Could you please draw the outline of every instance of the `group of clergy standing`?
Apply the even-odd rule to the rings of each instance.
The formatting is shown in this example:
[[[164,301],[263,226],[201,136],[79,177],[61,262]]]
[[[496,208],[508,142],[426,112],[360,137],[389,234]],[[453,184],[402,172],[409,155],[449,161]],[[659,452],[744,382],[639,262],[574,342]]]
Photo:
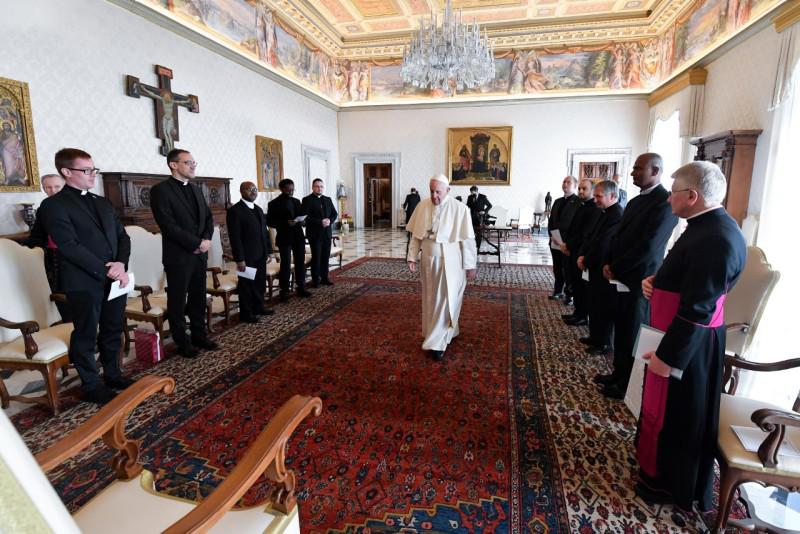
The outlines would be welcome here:
[[[68,357],[80,376],[83,401],[106,404],[120,391],[133,383],[120,372],[118,359],[127,298],[108,298],[113,283],[124,289],[130,283],[127,268],[131,250],[131,241],[110,202],[103,197],[90,192],[98,174],[91,155],[81,149],[65,148],[57,152],[54,159],[58,175],[43,176],[43,187],[48,195],[37,212],[37,220],[26,245],[43,247],[49,255],[57,254],[57,273],[48,268],[52,289],[66,295],[66,303],[60,303],[63,319],[73,321]],[[301,201],[293,198],[294,188],[293,180],[285,179],[279,183],[281,194],[269,203],[266,214],[255,202],[259,191],[251,181],[240,186],[241,201],[229,208],[226,217],[232,252],[238,273],[240,320],[257,324],[259,315],[270,315],[274,311],[264,307],[267,263],[272,261],[273,246],[267,225],[276,230],[276,245],[280,254],[280,299],[285,302],[289,297],[292,263],[295,267],[296,294],[302,297],[312,296],[305,288],[305,244],[307,235],[312,257],[311,268],[313,286],[332,285],[328,272],[332,229],[337,213],[330,198],[323,195],[324,183],[317,178],[313,183],[313,192]],[[171,176],[150,189],[150,207],[162,238],[162,258],[167,284],[167,317],[177,354],[193,359],[204,350],[216,350],[220,347],[206,335],[206,271],[214,224],[211,211],[200,189],[192,183],[197,165],[190,152],[175,148],[166,157]],[[98,373],[94,350],[99,351],[103,374]]]
[[[561,240],[551,238],[556,283],[551,299],[574,303],[574,311],[561,317],[567,325],[589,325],[589,335],[580,339],[589,355],[603,355],[613,351],[613,372],[593,377],[605,397],[621,400],[625,396],[633,364],[636,339],[643,323],[664,333],[657,349],[642,356],[647,363],[641,394],[642,406],[636,441],[640,472],[634,491],[647,502],[676,505],[685,510],[710,510],[725,348],[724,301],[744,268],[747,247],[739,227],[722,206],[727,188],[725,176],[717,165],[699,160],[683,166],[672,174],[674,181],[670,192],[660,184],[664,164],[659,154],[649,153],[637,157],[632,173],[634,185],[641,191],[622,209],[618,185],[612,179],[597,183],[566,177],[562,183],[563,197],[554,202],[550,216],[550,232],[558,228]],[[665,258],[666,246],[680,217],[687,219],[688,225]]]

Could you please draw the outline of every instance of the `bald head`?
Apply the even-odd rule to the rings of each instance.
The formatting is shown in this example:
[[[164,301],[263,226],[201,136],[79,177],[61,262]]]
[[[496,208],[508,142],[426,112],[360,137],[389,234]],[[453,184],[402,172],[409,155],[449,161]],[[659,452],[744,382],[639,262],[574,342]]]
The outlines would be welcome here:
[[[249,202],[254,202],[257,197],[258,193],[257,187],[255,183],[248,181],[244,181],[240,186],[240,191],[241,197],[245,200]]]
[[[644,153],[637,157],[631,173],[635,185],[641,189],[646,190],[660,183],[661,176],[663,171],[663,160],[659,154],[655,153]]]

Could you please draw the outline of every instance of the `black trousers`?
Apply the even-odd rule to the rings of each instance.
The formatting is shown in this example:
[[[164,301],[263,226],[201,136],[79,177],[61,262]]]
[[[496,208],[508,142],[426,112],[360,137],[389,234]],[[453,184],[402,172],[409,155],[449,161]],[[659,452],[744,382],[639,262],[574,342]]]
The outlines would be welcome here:
[[[602,276],[602,270],[590,270],[590,279],[588,284],[589,294],[589,324],[590,338],[595,346],[611,346],[614,333],[614,313],[617,295],[615,287]]]
[[[266,258],[263,258],[249,267],[256,267],[256,274],[254,279],[250,280],[244,277],[238,277],[237,286],[237,290],[239,297],[240,318],[243,319],[253,318],[256,314],[264,311],[264,301],[266,290]]]
[[[313,283],[318,284],[320,280],[327,281],[329,278],[329,267],[331,244],[331,238],[323,235],[312,238],[308,238],[309,244],[311,251],[311,278]]]
[[[577,258],[575,254],[569,256],[563,255],[563,266],[565,285],[565,294],[566,294],[574,298],[573,302],[576,306],[574,314],[577,317],[585,318],[588,310],[582,310],[583,315],[580,314],[576,301],[576,293],[582,290],[580,287],[582,272],[577,265]]]
[[[632,287],[630,293],[618,293],[615,315],[614,368],[615,383],[624,391],[627,387],[633,364],[633,352],[635,341],[642,323],[649,320],[649,303],[642,294],[639,283],[639,292]]]
[[[479,251],[483,238],[481,227],[479,223],[477,225],[473,220],[473,227],[475,236],[476,244],[476,251]]]
[[[82,382],[82,390],[89,391],[102,385],[98,372],[95,359],[95,342],[99,351],[105,379],[113,379],[121,376],[118,359],[124,322],[124,310],[127,302],[126,295],[107,301],[111,280],[107,281],[92,291],[79,291],[66,293],[70,308],[73,313],[73,331],[70,338],[69,359],[76,369]]]
[[[304,264],[305,252],[305,246],[303,242],[299,240],[287,245],[279,245],[280,261],[280,267],[279,282],[281,294],[286,295],[290,290],[290,280],[291,276],[292,260],[294,260],[295,284],[298,290],[303,290],[305,287],[305,268]]]
[[[171,334],[177,346],[185,346],[189,344],[186,334],[185,314],[189,316],[191,337],[195,339],[201,339],[206,337],[206,267],[207,261],[204,255],[197,254],[185,264],[165,265],[165,270],[167,281],[167,317],[169,321]]]
[[[564,254],[559,250],[550,248],[553,262],[553,272],[555,281],[552,294],[555,295],[562,294],[564,289]]]

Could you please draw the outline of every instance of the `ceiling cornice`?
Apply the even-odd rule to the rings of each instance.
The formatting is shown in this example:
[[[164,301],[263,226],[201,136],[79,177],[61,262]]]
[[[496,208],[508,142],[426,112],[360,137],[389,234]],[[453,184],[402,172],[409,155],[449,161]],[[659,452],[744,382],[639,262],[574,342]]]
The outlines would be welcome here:
[[[800,22],[800,0],[792,0],[781,8],[780,12],[772,18],[773,23],[776,31],[780,33],[792,26],[796,23]]]
[[[652,92],[648,97],[648,105],[652,107],[685,88],[691,85],[704,85],[707,78],[707,71],[703,68],[693,68],[686,71],[682,74],[674,78],[669,82]]]

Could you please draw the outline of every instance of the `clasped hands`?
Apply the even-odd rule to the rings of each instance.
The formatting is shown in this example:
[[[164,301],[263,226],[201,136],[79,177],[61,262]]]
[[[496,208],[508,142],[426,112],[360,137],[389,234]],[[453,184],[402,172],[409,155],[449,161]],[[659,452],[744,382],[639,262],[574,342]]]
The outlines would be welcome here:
[[[108,262],[104,265],[108,268],[107,273],[107,277],[113,280],[118,280],[120,283],[120,287],[123,288],[127,286],[129,279],[128,275],[125,269],[125,265],[121,262]]]
[[[211,241],[207,239],[203,239],[202,241],[201,239],[201,243],[193,252],[193,254],[201,254],[206,252],[210,249],[211,245]]]

